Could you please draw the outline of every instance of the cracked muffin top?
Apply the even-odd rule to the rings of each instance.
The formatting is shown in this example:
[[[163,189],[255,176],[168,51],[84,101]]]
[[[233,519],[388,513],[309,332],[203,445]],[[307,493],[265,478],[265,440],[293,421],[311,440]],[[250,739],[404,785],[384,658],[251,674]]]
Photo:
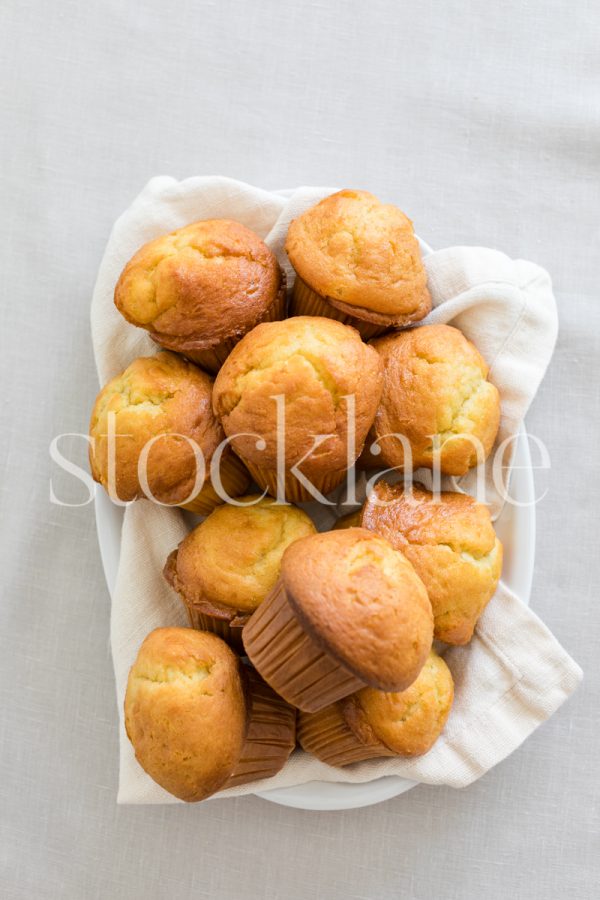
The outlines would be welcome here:
[[[362,310],[390,317],[389,324],[405,325],[422,319],[431,310],[431,299],[427,286],[427,277],[411,221],[399,208],[381,202],[368,191],[342,190],[324,199],[294,220],[289,227],[285,248],[294,269],[309,287],[343,310],[360,316]]]
[[[275,257],[259,237],[240,223],[224,218],[196,222],[153,240],[141,247],[124,268],[115,288],[114,301],[117,308],[129,322],[149,331],[153,339],[163,346],[181,352],[210,348],[229,338],[239,338],[256,324],[285,289],[284,277]]]
[[[97,396],[92,412],[90,424],[90,464],[93,477],[108,491],[110,474],[110,432],[114,433],[114,487],[119,499],[128,501],[144,495],[138,472],[138,465],[143,448],[148,446],[147,467],[148,486],[156,500],[165,503],[178,503],[187,499],[194,488],[197,470],[194,450],[188,441],[194,441],[203,453],[207,471],[214,451],[224,437],[222,429],[212,410],[212,379],[200,369],[173,353],[162,351],[153,356],[137,358],[119,375],[109,381]]]
[[[226,783],[239,762],[247,730],[248,716],[244,680],[239,659],[219,637],[189,628],[156,628],[144,640],[129,674],[124,705],[126,731],[140,765],[157,783],[174,796],[189,802],[201,800],[218,790]]]
[[[381,357],[384,368],[384,380],[382,396],[369,439],[378,443],[380,454],[364,456],[365,464],[385,465],[403,468],[411,463],[399,434],[411,449],[413,470],[419,467],[433,468],[438,454],[441,472],[451,475],[462,475],[478,463],[478,452],[481,462],[490,454],[498,430],[500,417],[499,394],[495,386],[487,380],[488,366],[476,347],[456,328],[445,325],[429,325],[375,339],[371,343]]]
[[[289,603],[306,632],[344,667],[364,683],[380,690],[403,690],[414,681],[425,662],[432,645],[433,621],[431,606],[425,587],[408,560],[385,539],[363,528],[347,528],[314,535],[295,542],[284,552],[281,569],[281,580]]]
[[[448,667],[442,658],[432,650],[415,681],[404,691],[387,693],[368,688],[363,689],[340,703],[342,713],[347,724],[359,739],[366,743],[381,742],[392,754],[409,757],[422,755],[431,748],[443,730],[453,702],[454,688],[452,676]]]
[[[465,644],[471,639],[477,620],[495,592],[502,571],[503,547],[496,535],[488,508],[464,493],[445,491],[436,496],[417,483],[405,490],[402,484],[390,485],[381,480],[372,490],[362,510],[360,525],[384,537],[410,561],[426,587],[434,615],[434,637],[449,644]]]
[[[382,389],[382,363],[375,350],[363,343],[355,329],[331,319],[299,316],[278,322],[260,324],[237,344],[218,373],[213,391],[213,405],[234,448],[243,458],[261,466],[276,467],[278,443],[288,468],[300,462],[305,455],[310,455],[299,467],[306,475],[346,469],[360,452],[376,411]],[[349,449],[347,440],[349,432],[351,439]]]
[[[170,557],[165,573],[174,588],[190,602],[196,602],[250,613],[257,607],[273,587],[279,574],[282,556],[287,547],[296,540],[316,532],[313,522],[304,511],[292,505],[277,504],[273,499],[248,496],[237,499],[245,506],[224,505],[216,509],[188,535]]]

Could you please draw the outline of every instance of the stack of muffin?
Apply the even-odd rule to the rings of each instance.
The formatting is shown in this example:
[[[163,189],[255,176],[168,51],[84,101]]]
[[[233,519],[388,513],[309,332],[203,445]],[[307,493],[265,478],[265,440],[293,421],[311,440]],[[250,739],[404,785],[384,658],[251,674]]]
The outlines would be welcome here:
[[[267,246],[242,224],[227,220],[199,221],[144,245],[127,264],[115,288],[115,305],[129,322],[146,330],[162,349],[153,356],[137,359],[100,391],[92,412],[90,461],[93,477],[121,502],[147,498],[205,516],[165,561],[164,575],[188,610],[191,628],[161,628],[148,635],[131,670],[125,700],[126,729],[140,764],[157,783],[182,800],[198,801],[219,790],[277,774],[297,744],[333,767],[376,757],[413,756],[427,752],[441,734],[453,703],[453,677],[431,643],[466,644],[500,577],[503,555],[486,507],[463,493],[433,494],[407,478],[396,484],[375,477],[363,507],[338,520],[332,532],[318,533],[308,513],[294,504],[310,501],[325,503],[353,466],[405,473],[423,467],[458,476],[484,460],[493,446],[499,423],[499,397],[480,352],[455,327],[418,324],[432,308],[425,271],[411,222],[397,207],[382,204],[368,192],[344,190],[324,199],[290,224],[285,248],[296,275],[288,307],[285,275]]]

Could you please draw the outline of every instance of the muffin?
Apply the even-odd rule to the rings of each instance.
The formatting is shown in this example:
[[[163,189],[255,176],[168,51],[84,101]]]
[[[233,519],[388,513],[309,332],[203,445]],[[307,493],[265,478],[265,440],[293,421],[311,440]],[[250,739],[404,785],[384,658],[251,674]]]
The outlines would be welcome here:
[[[152,779],[174,796],[189,802],[202,800],[225,786],[239,764],[248,729],[248,709],[243,671],[239,659],[227,645],[214,635],[184,628],[160,628],[151,632],[143,642],[129,674],[125,699],[125,728],[138,762]]]
[[[424,664],[432,644],[433,620],[430,602],[423,584],[408,561],[385,540],[362,528],[350,528],[310,536],[294,542],[283,554],[280,578],[274,590],[251,617],[243,631],[243,643],[249,659],[269,685],[290,703],[306,712],[314,712],[366,686],[389,691],[404,690],[415,680]]]
[[[294,540],[315,533],[316,529],[308,515],[296,507],[276,504],[271,498],[261,499],[258,495],[238,499],[246,506],[221,505],[195,528],[169,556],[164,571],[166,579],[180,595],[187,609],[192,627],[216,633],[238,649],[242,648],[241,629],[254,611],[274,586],[278,576],[283,552]]]
[[[400,327],[422,320],[431,309],[431,299],[427,286],[427,277],[411,221],[396,206],[383,204],[373,195],[365,191],[343,190],[326,198],[299,216],[289,227],[285,248],[296,274],[292,302],[293,314],[325,316],[355,326],[366,340],[392,327]]]
[[[372,342],[384,364],[384,383],[381,401],[369,438],[369,449],[373,440],[381,450],[377,456],[365,455],[362,461],[368,465],[385,465],[402,469],[411,466],[411,459],[398,435],[402,436],[411,452],[413,469],[421,467],[434,468],[438,459],[441,472],[450,475],[462,475],[478,463],[478,450],[481,462],[489,455],[498,431],[500,412],[499,394],[495,386],[487,380],[488,366],[473,344],[458,329],[445,325],[430,325],[379,338]]]
[[[223,501],[212,485],[210,474],[211,459],[225,435],[212,410],[212,380],[200,369],[172,353],[163,351],[152,357],[138,358],[103,388],[95,401],[90,424],[90,465],[93,478],[103,485],[113,500],[130,501],[149,494],[158,503],[181,506],[199,514],[206,514]],[[248,474],[236,456],[227,447],[221,458],[219,469],[222,485],[229,496],[241,495],[249,484]],[[140,458],[145,451],[147,484],[140,483]],[[205,466],[205,478],[198,484],[202,475],[201,466],[197,465],[196,454],[202,454]]]
[[[329,765],[340,767],[356,762],[379,757],[413,757],[425,754],[438,739],[446,723],[453,701],[453,682],[451,673],[443,659],[432,650],[414,683],[402,692],[381,692],[368,687],[316,713],[299,712],[298,735],[301,747]]]
[[[215,219],[196,222],[147,243],[127,263],[115,288],[115,305],[127,321],[146,330],[159,345],[183,354],[209,371],[216,372],[238,340],[260,322],[283,318],[285,311],[285,276],[273,254],[257,235],[238,222],[225,219]]]
[[[242,459],[261,488],[280,498],[284,487],[286,499],[296,502],[319,499],[338,485],[359,454],[375,414],[381,393],[382,379],[381,359],[374,350],[363,343],[355,329],[329,319],[310,317],[297,317],[283,321],[259,325],[236,346],[217,375],[213,395],[213,406],[236,452]],[[278,467],[282,481],[278,485]]]
[[[392,485],[379,481],[364,505],[360,525],[384,537],[410,561],[426,587],[434,615],[434,634],[436,638],[449,644],[464,644],[471,640],[476,623],[495,591],[501,574],[503,554],[502,544],[496,536],[487,507],[462,493],[444,492],[436,496],[417,483],[405,492],[401,484]]]
[[[143,642],[129,674],[125,699],[125,727],[139,763],[149,776],[171,794],[188,802],[199,801],[222,789],[275,774],[285,763],[295,744],[295,711],[269,689],[255,673],[250,672],[228,646],[215,635],[186,628],[160,628],[151,632]]]

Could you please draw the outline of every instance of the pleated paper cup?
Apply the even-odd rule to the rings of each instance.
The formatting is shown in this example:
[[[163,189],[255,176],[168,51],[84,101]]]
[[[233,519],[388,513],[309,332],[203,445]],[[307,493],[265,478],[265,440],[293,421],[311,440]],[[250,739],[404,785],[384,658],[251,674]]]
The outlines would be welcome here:
[[[253,669],[245,667],[245,673],[247,678],[250,712],[248,730],[238,765],[225,787],[232,787],[274,776],[282,769],[295,747],[296,741],[296,710],[273,691]]]
[[[239,653],[243,653],[242,630],[251,614],[241,614],[234,610],[228,611],[217,611],[208,604],[204,605],[202,601],[190,602],[180,595],[187,611],[191,627],[197,630],[210,632],[217,635]]]
[[[209,632],[217,635],[239,653],[244,653],[242,638],[242,629],[250,617],[251,613],[245,613],[231,608],[219,607],[205,597],[197,596],[192,599],[185,596],[176,586],[176,572],[178,549],[174,549],[168,556],[163,572],[165,579],[178,594],[187,611],[190,626],[196,630]]]
[[[259,487],[273,497],[278,497],[278,482],[277,471],[256,465],[243,457],[244,464]],[[295,475],[290,472],[286,471],[284,481],[285,499],[293,503],[314,502],[317,498],[299,482]],[[312,477],[308,479],[313,485],[315,489],[325,496],[330,493],[341,484],[347,473],[347,469],[333,471],[318,477]]]
[[[250,482],[250,478],[246,468],[238,457],[232,453],[222,458],[220,468],[220,476],[222,485],[228,495],[235,498],[244,494]],[[178,505],[182,508],[201,516],[206,516],[214,509],[225,502],[213,487],[209,476],[200,491],[192,501]]]
[[[273,590],[253,614],[243,631],[243,642],[247,655],[260,674],[277,693],[294,706],[308,712],[315,712],[365,686],[359,679],[319,646],[302,627],[287,598],[281,579]]]
[[[295,280],[291,302],[291,315],[297,316],[304,315],[330,318],[351,326],[357,329],[365,341],[382,334],[390,329],[390,325],[371,322],[346,313],[339,309],[331,302],[313,290],[297,275]]]
[[[336,703],[316,713],[300,712],[298,718],[298,740],[303,750],[312,754],[322,761],[334,767],[343,767],[353,763],[375,758],[395,755],[381,744],[362,741],[357,737],[349,726],[343,714],[343,703]]]

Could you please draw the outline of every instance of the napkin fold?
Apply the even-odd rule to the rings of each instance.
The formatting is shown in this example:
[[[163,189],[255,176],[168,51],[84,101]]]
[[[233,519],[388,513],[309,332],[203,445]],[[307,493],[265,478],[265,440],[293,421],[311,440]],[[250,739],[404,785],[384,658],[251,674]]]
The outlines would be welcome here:
[[[444,655],[455,680],[455,703],[444,733],[428,754],[412,760],[384,759],[357,764],[340,771],[298,751],[275,778],[221,792],[219,798],[315,781],[362,782],[394,774],[411,780],[463,788],[505,758],[563,703],[582,678],[581,671],[534,613],[502,583],[479,622],[473,639],[467,647],[449,648]],[[537,265],[482,247],[455,247],[429,253],[424,257],[434,306],[425,323],[452,323],[474,342],[490,366],[490,378],[500,390],[502,413],[498,442],[506,444],[505,462],[510,463],[511,445],[551,358],[557,332],[557,314],[549,275]],[[136,356],[153,354],[157,348],[145,332],[128,325],[113,306],[113,288],[125,263],[144,242],[201,218],[234,218],[257,232],[274,251],[291,280],[294,276],[283,250],[288,225],[293,218],[334,189],[304,187],[293,191],[269,192],[227,178],[197,177],[180,182],[168,177],[153,178],[129,208],[115,223],[98,274],[91,311],[94,352],[101,385],[128,365]],[[189,530],[182,512],[142,501],[125,508],[119,568],[111,607],[111,642],[120,719],[120,752],[119,803],[166,803],[178,801],[153,782],[138,765],[124,730],[123,703],[128,671],[146,634],[157,626],[188,624],[183,604],[162,578],[163,561]],[[488,463],[484,474],[487,500],[495,517],[500,516],[505,496],[498,475]],[[468,474],[453,486],[475,493],[475,473]],[[319,526],[331,526],[324,518]]]

